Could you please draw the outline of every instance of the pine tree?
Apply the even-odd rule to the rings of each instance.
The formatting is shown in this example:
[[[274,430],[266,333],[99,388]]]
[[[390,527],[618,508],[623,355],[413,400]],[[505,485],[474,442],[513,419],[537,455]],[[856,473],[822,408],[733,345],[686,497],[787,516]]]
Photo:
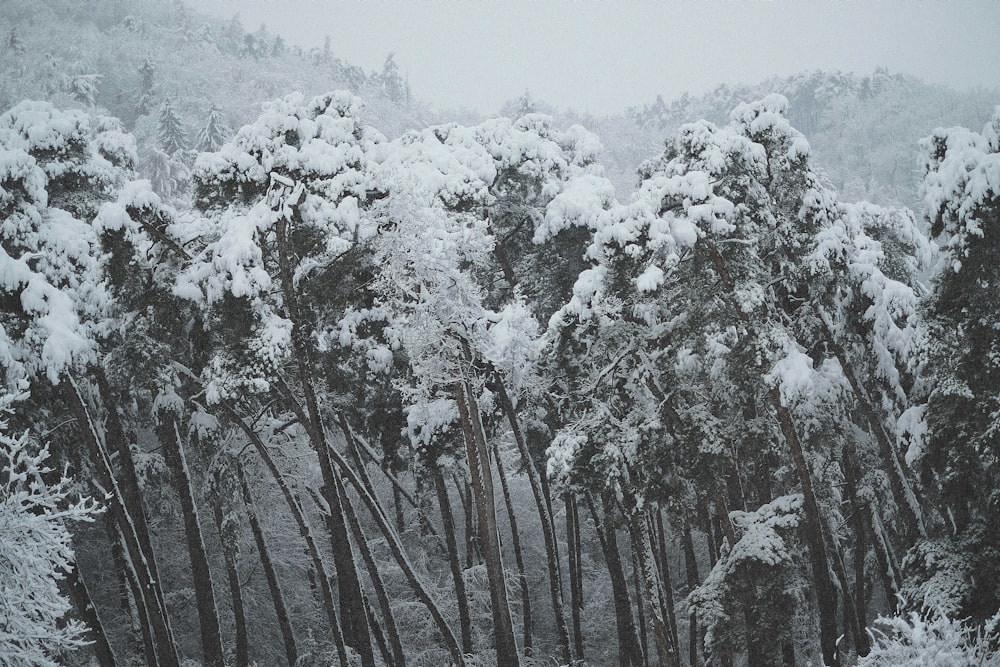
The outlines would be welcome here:
[[[199,133],[196,142],[196,149],[201,152],[213,152],[219,149],[229,137],[231,133],[231,129],[227,126],[222,116],[222,112],[214,103],[209,112],[207,122],[205,126]]]
[[[17,26],[13,26],[8,35],[5,46],[7,51],[16,55],[22,55],[25,51],[25,46],[22,39],[18,33]]]
[[[916,438],[909,457],[919,460],[925,479],[939,490],[951,533],[943,543],[923,542],[908,556],[906,565],[915,576],[913,602],[918,605],[929,591],[937,605],[960,618],[970,616],[981,622],[991,616],[1000,605],[1000,496],[995,489],[1000,488],[1000,343],[1000,309],[996,295],[1000,275],[1000,109],[980,134],[961,128],[941,130],[921,142],[924,153],[925,178],[921,188],[933,237],[942,249],[941,261],[927,305],[930,333],[927,344],[927,363],[923,375],[928,394],[924,410],[926,434],[918,421],[910,429]],[[953,586],[942,587],[933,562],[945,558],[957,576]],[[942,590],[952,598],[942,600]]]
[[[172,155],[186,148],[187,139],[183,123],[174,110],[171,102],[168,98],[161,106],[157,139],[160,145],[168,155]]]
[[[150,113],[152,107],[153,89],[155,82],[156,67],[149,57],[147,56],[138,70],[140,77],[140,89],[137,103],[136,104],[136,115],[141,116]]]

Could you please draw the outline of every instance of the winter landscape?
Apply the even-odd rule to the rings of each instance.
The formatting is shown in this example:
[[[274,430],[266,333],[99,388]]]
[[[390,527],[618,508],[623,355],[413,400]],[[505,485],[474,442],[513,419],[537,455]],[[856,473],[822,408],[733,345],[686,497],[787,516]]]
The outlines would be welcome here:
[[[1000,68],[979,82],[924,79],[920,67],[786,68],[743,82],[704,79],[693,91],[663,89],[600,113],[581,111],[523,83],[496,109],[438,101],[419,68],[384,48],[377,67],[356,64],[331,40],[244,22],[237,3],[164,0],[4,0],[0,5],[0,655],[2,667],[524,666],[725,667],[784,665],[890,667],[1000,665]],[[968,2],[961,9],[972,23],[1000,26],[997,4]],[[667,4],[676,12],[747,11],[742,3]],[[329,1],[345,18],[385,5]],[[597,1],[529,7],[593,12]],[[501,14],[521,4],[477,4]],[[926,44],[936,54],[959,44]]]

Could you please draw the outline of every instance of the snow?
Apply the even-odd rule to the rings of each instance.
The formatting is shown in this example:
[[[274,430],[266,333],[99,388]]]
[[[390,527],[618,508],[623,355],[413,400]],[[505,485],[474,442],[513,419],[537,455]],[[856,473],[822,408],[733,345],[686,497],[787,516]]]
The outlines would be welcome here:
[[[637,289],[641,292],[650,292],[654,291],[664,283],[665,277],[664,271],[655,265],[649,265],[635,280]]]
[[[814,385],[814,375],[813,360],[805,354],[802,348],[795,347],[787,350],[784,357],[779,358],[774,364],[771,370],[763,377],[766,383],[779,389],[782,404],[788,406],[797,400],[803,398],[808,398],[812,393]]]

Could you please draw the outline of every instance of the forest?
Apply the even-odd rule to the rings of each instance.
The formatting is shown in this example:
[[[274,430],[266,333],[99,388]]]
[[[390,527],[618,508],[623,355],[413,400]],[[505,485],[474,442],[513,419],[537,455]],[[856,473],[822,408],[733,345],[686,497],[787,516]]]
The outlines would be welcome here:
[[[208,17],[174,0],[6,0],[0,8],[0,665],[14,667],[466,666],[481,667],[1000,666],[1000,88],[961,91],[881,68],[867,74],[818,71],[664,99],[602,117],[557,108],[526,92],[493,114],[430,107],[411,90],[392,53],[370,73],[337,57],[335,43],[305,50],[272,31]]]

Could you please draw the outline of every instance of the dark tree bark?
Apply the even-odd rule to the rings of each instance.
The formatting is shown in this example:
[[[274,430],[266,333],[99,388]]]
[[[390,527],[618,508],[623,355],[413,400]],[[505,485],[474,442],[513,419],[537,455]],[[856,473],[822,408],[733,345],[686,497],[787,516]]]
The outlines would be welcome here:
[[[505,472],[498,447],[494,443],[493,452],[505,507],[510,526],[512,546],[519,578],[523,611],[523,634],[524,638],[523,653],[526,657],[531,657],[533,648],[532,635],[533,631],[530,594],[518,527]]]
[[[581,614],[583,606],[580,533],[576,499],[571,494],[565,494],[564,499],[566,515],[566,523],[568,562],[568,569],[570,582],[571,604],[571,613],[573,632],[574,658],[579,661],[585,661],[584,644],[581,623]]]
[[[654,514],[655,529],[657,548],[657,560],[660,570],[665,591],[670,634],[673,645],[679,649],[680,645],[677,628],[675,607],[673,596],[674,589],[669,564],[669,555],[667,549],[665,532],[662,513],[658,508]]]
[[[224,667],[224,655],[213,583],[199,518],[183,444],[176,418],[171,415],[163,415],[163,420],[158,430],[164,458],[174,479],[174,485],[179,498],[187,549],[191,563],[195,597],[200,629],[205,667]]]
[[[143,570],[147,570],[152,581],[157,583],[151,587],[144,587],[144,594],[152,594],[155,605],[145,604],[145,611],[154,631],[154,640],[158,643],[168,638],[171,646],[167,653],[166,664],[177,661],[176,650],[161,586],[159,573],[133,456],[118,408],[119,403],[102,366],[94,366],[90,369],[96,382],[98,394],[105,410],[105,453],[110,457],[112,451],[117,457],[117,472],[116,479],[122,495],[122,504],[133,525],[138,548],[145,563],[136,567],[136,577]],[[118,547],[124,547],[127,553],[127,543],[121,542]]]
[[[772,400],[786,443],[789,447],[804,497],[805,529],[808,545],[814,585],[819,613],[821,647],[826,664],[835,667],[840,664],[836,646],[838,627],[836,615],[837,609],[837,595],[831,576],[823,535],[823,523],[812,484],[811,474],[806,463],[803,451],[789,411],[782,404],[777,389],[772,391]]]
[[[261,562],[265,577],[272,600],[281,634],[286,657],[289,667],[294,667],[297,660],[297,648],[292,627],[285,604],[284,599],[262,530],[258,520],[255,504],[248,487],[242,465],[237,463],[236,469],[244,502],[247,510],[248,519]]]
[[[234,667],[249,667],[249,654],[246,616],[241,587],[237,566],[236,554],[232,540],[227,539],[224,526],[224,515],[222,503],[222,499],[216,496],[213,503],[213,517],[223,548],[223,556],[234,617],[234,628],[235,632],[234,645]]]
[[[428,468],[433,479],[438,500],[446,542],[449,563],[455,588],[461,629],[462,651],[466,654],[471,654],[473,650],[471,630],[471,624],[468,601],[455,533],[454,521],[447,489],[443,475],[437,462],[428,462]]]
[[[608,569],[613,592],[620,667],[643,667],[645,663],[636,632],[626,578],[613,526],[606,524],[607,508],[605,503],[603,514],[599,514],[592,498],[588,495],[586,499],[589,510],[592,516]]]
[[[550,596],[559,642],[562,662],[569,664],[571,659],[568,635],[563,607],[563,597],[557,538],[549,499],[544,479],[539,473],[529,450],[521,428],[514,405],[507,392],[502,378],[496,373],[495,385],[500,404],[511,428],[522,461],[522,465],[527,475],[540,520],[547,564]],[[577,660],[583,660],[582,640],[577,647]]]
[[[632,568],[633,580],[632,584],[635,591],[636,609],[636,613],[638,624],[638,633],[643,656],[645,656],[644,665],[648,665],[648,661],[650,654],[648,644],[648,627],[646,619],[643,588],[641,581],[640,567],[635,550],[633,545],[632,552]]]
[[[700,581],[690,524],[686,519],[683,524],[683,529],[681,535],[685,561],[686,581],[689,593],[699,586]],[[689,619],[689,659],[691,667],[696,667],[700,666],[699,653],[700,636],[696,614],[692,609]]]
[[[886,432],[883,423],[876,413],[871,399],[859,379],[844,349],[835,338],[827,315],[821,312],[823,331],[826,341],[835,355],[852,389],[854,395],[868,424],[870,433],[875,437],[883,463],[883,467],[890,483],[890,489],[903,521],[905,542],[910,545],[917,537],[926,537],[926,530],[917,496],[905,473],[897,452]]]
[[[342,500],[346,516],[359,551],[362,556],[378,601],[385,627],[385,636],[381,642],[388,645],[388,652],[392,657],[386,659],[387,664],[399,667],[405,664],[405,657],[391,605],[380,573],[362,529],[355,509],[349,497],[345,495]],[[373,624],[373,632],[378,627]]]
[[[662,586],[656,571],[651,540],[644,514],[633,511],[626,521],[640,573],[643,592],[649,605],[654,642],[661,667],[673,667],[678,663],[675,647],[671,645],[666,619],[666,608]]]
[[[116,667],[117,662],[101,621],[88,589],[80,574],[78,567],[74,567],[66,575],[67,585],[72,599],[80,618],[87,627],[88,631],[85,636],[86,640],[92,642],[94,654],[100,667]]]
[[[480,531],[480,537],[489,583],[494,631],[498,664],[513,667],[520,664],[520,656],[517,648],[506,591],[505,575],[496,521],[496,515],[491,465],[477,406],[471,386],[467,381],[453,387],[458,408],[464,437],[476,512]]]
[[[849,444],[843,451],[843,466],[845,481],[845,489],[851,512],[850,519],[854,534],[853,566],[854,572],[854,598],[857,621],[862,633],[858,638],[856,648],[860,657],[867,656],[870,651],[870,639],[866,631],[867,581],[865,558],[868,550],[867,534],[871,531],[866,526],[867,518],[865,505],[859,500],[857,487],[858,469],[852,448]]]
[[[341,663],[347,664],[347,655],[340,622],[336,610],[330,577],[313,535],[312,531],[298,500],[275,463],[262,439],[227,403],[221,403],[221,410],[239,429],[247,438],[254,448],[274,482],[278,487],[304,541],[314,569],[321,593],[323,606]]]

